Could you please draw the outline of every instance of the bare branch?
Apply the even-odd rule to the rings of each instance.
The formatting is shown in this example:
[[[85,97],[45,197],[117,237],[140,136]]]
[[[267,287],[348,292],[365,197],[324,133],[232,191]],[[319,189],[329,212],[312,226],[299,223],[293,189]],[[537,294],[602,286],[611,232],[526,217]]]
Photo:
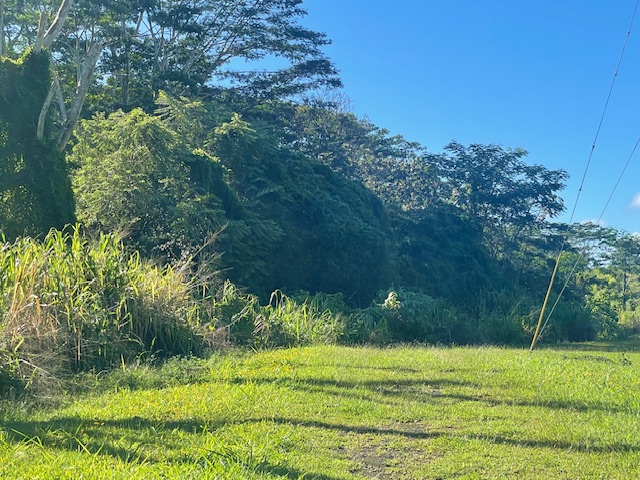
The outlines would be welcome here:
[[[54,71],[54,82],[56,87],[56,91],[60,112],[63,122],[66,122],[68,118],[67,111],[65,105],[61,87],[57,74]]]
[[[4,10],[5,0],[0,0],[0,56],[6,56],[6,45],[5,41],[4,22]]]
[[[35,51],[40,52],[43,46],[46,24],[46,15],[44,11],[40,12],[39,22],[36,40],[35,45]]]

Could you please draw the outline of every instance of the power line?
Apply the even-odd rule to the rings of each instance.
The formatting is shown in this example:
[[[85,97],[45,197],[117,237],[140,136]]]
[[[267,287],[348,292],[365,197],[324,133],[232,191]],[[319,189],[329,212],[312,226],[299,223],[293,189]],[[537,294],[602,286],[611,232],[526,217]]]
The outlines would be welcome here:
[[[623,168],[620,173],[616,182],[596,222],[596,225],[600,223],[617,189],[636,151],[640,145],[640,136],[636,142]],[[540,335],[544,332],[547,325],[560,300],[562,295],[567,287],[570,280],[577,269],[579,264],[587,254],[583,250],[576,260],[569,274],[568,274],[564,284],[553,306],[546,318],[545,322],[540,330]],[[595,245],[590,248],[586,251],[589,252],[595,247]]]
[[[640,4],[640,0],[637,0],[617,64],[596,132],[590,151],[572,211],[569,220],[569,224],[572,224],[582,191],[587,174],[589,170],[597,143],[608,108],[626,49]],[[562,254],[564,251],[566,243],[566,238],[561,245],[560,253],[557,255],[556,261],[542,307],[530,348],[532,352],[540,334],[546,308],[558,269]],[[637,143],[611,193],[600,218],[601,218],[609,203],[639,143]],[[545,327],[550,317],[567,285],[566,282],[545,322]],[[577,262],[572,272],[577,268]]]

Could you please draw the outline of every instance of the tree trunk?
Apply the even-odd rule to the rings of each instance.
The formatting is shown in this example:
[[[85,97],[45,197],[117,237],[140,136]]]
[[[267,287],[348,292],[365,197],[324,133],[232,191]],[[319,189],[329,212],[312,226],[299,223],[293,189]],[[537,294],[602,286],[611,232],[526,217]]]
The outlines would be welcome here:
[[[131,65],[130,64],[130,55],[131,45],[124,17],[121,22],[121,26],[124,46],[124,65],[121,72],[121,95],[122,105],[126,107],[129,105],[129,82]]]
[[[53,42],[60,33],[63,27],[65,21],[69,13],[73,3],[73,0],[63,0],[63,1],[58,10],[56,17],[46,32],[42,33],[43,28],[39,27],[38,35],[35,47],[35,51],[37,52],[44,48],[46,49],[50,47]]]
[[[622,311],[625,312],[627,308],[627,286],[628,288],[627,282],[628,282],[627,278],[627,274],[626,270],[623,270],[622,287]]]
[[[81,71],[75,96],[68,112],[68,118],[64,123],[58,136],[58,150],[63,151],[67,144],[80,117],[82,107],[88,91],[91,81],[91,77],[98,60],[103,49],[103,45],[98,43],[93,43],[90,48]]]
[[[4,21],[4,8],[5,0],[0,0],[0,57],[6,56],[6,44],[5,40]]]

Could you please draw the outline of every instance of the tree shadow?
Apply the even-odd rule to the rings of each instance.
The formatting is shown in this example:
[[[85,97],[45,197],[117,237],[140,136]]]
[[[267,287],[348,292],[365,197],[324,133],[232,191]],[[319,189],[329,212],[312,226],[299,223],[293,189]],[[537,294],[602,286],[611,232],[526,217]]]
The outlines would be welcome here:
[[[274,412],[273,416],[266,415],[256,418],[241,419],[227,418],[181,420],[164,422],[136,416],[119,419],[84,419],[77,417],[65,417],[44,421],[16,421],[0,420],[0,430],[5,431],[5,439],[13,443],[30,442],[55,450],[84,451],[93,455],[107,455],[130,464],[157,463],[191,463],[202,461],[197,452],[184,455],[181,435],[171,435],[174,430],[197,436],[229,426],[264,422],[301,428],[310,428],[356,435],[397,436],[416,441],[445,437],[476,440],[519,447],[561,449],[569,451],[603,453],[640,451],[640,447],[624,442],[618,442],[598,445],[549,439],[536,439],[496,435],[468,434],[454,430],[429,431],[420,423],[380,426],[360,425],[357,418],[343,423],[332,423],[323,419],[287,418]],[[610,413],[638,413],[631,409],[605,403],[556,400],[545,401],[511,400],[492,397],[477,391],[479,386],[473,382],[457,379],[416,377],[411,378],[346,380],[325,378],[298,379],[293,376],[274,378],[237,377],[230,382],[240,386],[251,383],[264,384],[285,383],[287,388],[310,394],[319,393],[341,399],[351,398],[392,405],[404,405],[414,402],[481,402],[488,406],[531,407],[582,412],[599,411]],[[316,473],[298,471],[286,465],[273,465],[263,462],[259,467],[268,473],[297,478],[301,476],[323,480],[336,480],[332,477]],[[139,438],[160,448],[147,449],[135,446],[140,444]],[[611,361],[607,356],[595,361]]]
[[[297,379],[286,377],[277,379],[265,378],[238,378],[231,382],[241,385],[247,383],[270,384],[285,383],[288,388],[309,393],[320,393],[340,398],[348,398],[392,405],[405,405],[410,402],[431,403],[455,400],[481,403],[488,406],[527,407],[582,412],[600,411],[606,413],[619,413],[637,415],[640,409],[599,401],[564,400],[554,399],[535,401],[497,398],[483,393],[470,394],[446,391],[448,387],[460,387],[470,389],[479,389],[478,385],[472,382],[452,379],[433,379],[425,378],[351,381],[328,379]],[[595,361],[614,361],[606,357]]]
[[[420,370],[411,367],[391,366],[378,366],[355,364],[350,364],[338,362],[328,364],[310,365],[300,362],[291,362],[291,364],[303,367],[313,368],[324,367],[338,368],[342,370],[347,369],[362,371],[363,370],[384,372],[389,371],[406,374],[415,374],[420,373]]]
[[[190,465],[209,464],[211,460],[204,460],[207,456],[214,459],[222,457],[251,465],[250,469],[255,472],[282,476],[288,478],[305,478],[321,480],[339,480],[341,478],[311,471],[304,471],[282,463],[272,464],[265,460],[256,463],[237,454],[226,455],[208,451],[203,449],[200,456],[183,453],[184,443],[178,438],[171,442],[171,433],[177,430],[190,434],[200,435],[206,432],[212,432],[224,426],[257,423],[263,423],[269,419],[260,418],[237,421],[223,421],[203,422],[196,420],[159,422],[136,416],[119,420],[95,419],[88,420],[75,417],[66,417],[45,421],[17,421],[0,423],[0,430],[4,430],[6,440],[16,443],[32,443],[47,449],[75,451],[97,456],[108,456],[129,464],[186,464]],[[159,449],[154,449],[165,453],[161,456],[153,456],[131,449],[116,446],[115,442],[130,434],[134,435],[145,429],[161,433],[163,438],[157,437]]]
[[[601,352],[608,352],[625,353],[640,352],[640,336],[632,336],[632,337],[607,341],[602,341],[571,343],[542,344],[537,349],[550,351]]]
[[[552,440],[546,440],[519,438],[511,438],[499,435],[494,436],[476,435],[467,435],[466,438],[474,439],[489,442],[500,445],[507,445],[519,447],[524,447],[537,449],[544,448],[555,450],[559,449],[569,451],[574,451],[584,453],[629,453],[640,452],[640,447],[635,445],[621,442],[617,442],[606,445],[589,445],[578,443],[572,443],[564,441]]]
[[[409,379],[370,380],[350,381],[337,379],[315,378],[301,380],[290,377],[282,377],[275,379],[267,377],[253,377],[249,378],[237,377],[230,382],[239,385],[244,385],[250,383],[276,385],[280,383],[291,389],[313,394],[319,393],[339,398],[363,400],[390,405],[401,405],[414,401],[425,402],[432,401],[436,398],[448,398],[448,394],[443,393],[443,389],[450,387],[461,387],[474,388],[478,386],[470,382],[448,379],[429,379],[425,378]],[[475,400],[482,401],[479,396]]]
[[[220,419],[213,421],[200,421],[196,420],[159,422],[136,416],[118,420],[96,419],[88,420],[75,417],[68,417],[45,421],[4,422],[1,426],[5,433],[5,439],[14,443],[32,442],[45,448],[56,450],[83,451],[89,454],[110,456],[128,464],[202,464],[204,456],[183,454],[183,444],[180,438],[171,441],[171,434],[177,430],[193,435],[213,432],[228,425],[259,424],[269,423],[307,429],[330,431],[354,435],[394,436],[416,441],[444,438],[463,440],[474,440],[500,445],[538,449],[542,448],[589,453],[631,453],[640,452],[640,447],[624,442],[609,443],[605,445],[594,445],[580,442],[574,443],[560,440],[463,433],[453,429],[444,431],[424,429],[424,423],[417,423],[380,426],[361,425],[275,416],[268,416],[236,420]],[[159,432],[155,450],[163,452],[160,458],[116,445],[117,441],[128,435],[133,436],[143,430]],[[303,471],[285,464],[271,464],[265,460],[252,467],[253,471],[292,478],[314,478],[320,480],[339,480],[339,478],[309,471]]]

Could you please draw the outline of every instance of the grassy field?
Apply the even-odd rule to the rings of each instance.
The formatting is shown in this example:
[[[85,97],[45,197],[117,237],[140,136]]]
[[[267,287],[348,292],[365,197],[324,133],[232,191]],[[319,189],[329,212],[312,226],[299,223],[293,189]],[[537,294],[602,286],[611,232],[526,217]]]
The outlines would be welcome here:
[[[592,344],[570,349],[537,350],[532,354],[525,350],[492,348],[394,348],[390,349],[319,347],[221,355],[206,360],[172,361],[160,368],[136,367],[82,380],[86,392],[73,394],[61,405],[27,411],[6,407],[0,414],[0,478],[81,478],[148,479],[152,478],[235,479],[297,478],[312,479],[507,479],[640,479],[640,354],[634,351],[636,343],[619,344]]]

